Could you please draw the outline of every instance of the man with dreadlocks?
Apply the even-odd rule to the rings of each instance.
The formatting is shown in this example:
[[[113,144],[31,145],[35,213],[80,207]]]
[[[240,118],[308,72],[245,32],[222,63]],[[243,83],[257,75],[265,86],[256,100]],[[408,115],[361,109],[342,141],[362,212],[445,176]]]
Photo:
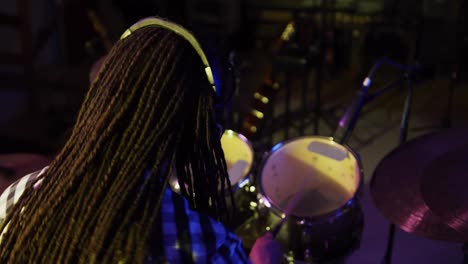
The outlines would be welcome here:
[[[229,216],[225,199],[231,190],[214,114],[214,86],[205,59],[200,53],[193,37],[181,27],[157,18],[149,18],[141,21],[127,31],[106,56],[88,91],[68,140],[49,166],[26,176],[6,189],[0,199],[1,238],[0,251],[0,263],[249,263],[242,247],[241,241],[221,223],[227,223]],[[281,252],[278,245],[269,234],[258,239],[250,254],[250,261],[268,263],[281,261]],[[168,179],[175,172],[181,187],[181,196],[169,188]]]

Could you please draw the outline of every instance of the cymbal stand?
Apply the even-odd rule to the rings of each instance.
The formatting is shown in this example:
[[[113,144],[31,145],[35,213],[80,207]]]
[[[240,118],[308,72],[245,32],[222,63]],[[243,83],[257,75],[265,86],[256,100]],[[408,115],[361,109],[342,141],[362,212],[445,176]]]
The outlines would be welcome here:
[[[404,109],[403,111],[402,118],[400,126],[400,145],[402,145],[406,143],[407,139],[409,120],[409,116],[411,112],[411,106],[413,95],[413,86],[411,82],[411,80],[408,74],[405,74],[406,84],[408,90],[408,94],[405,100]]]
[[[404,76],[408,90],[408,94],[405,100],[403,113],[400,125],[400,135],[399,144],[400,146],[406,143],[407,139],[409,120],[410,113],[412,100],[413,96],[413,88],[410,77],[407,72]],[[394,240],[395,232],[395,225],[392,223],[390,223],[386,250],[384,258],[382,262],[384,264],[390,264],[392,257]]]
[[[462,250],[463,250],[463,264],[468,264],[468,242],[466,243],[465,243]]]
[[[450,75],[450,79],[448,95],[448,100],[446,108],[445,115],[442,121],[442,127],[445,128],[451,128],[452,124],[452,118],[451,118],[453,107],[453,101],[454,91],[458,81],[459,73],[458,69],[454,69],[451,73]]]

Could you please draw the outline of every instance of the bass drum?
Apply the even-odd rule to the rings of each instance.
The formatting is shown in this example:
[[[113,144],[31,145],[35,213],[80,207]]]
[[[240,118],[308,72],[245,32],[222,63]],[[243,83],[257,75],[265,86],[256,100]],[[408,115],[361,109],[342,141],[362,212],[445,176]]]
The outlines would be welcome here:
[[[363,227],[363,214],[358,200],[358,196],[362,180],[362,171],[359,157],[352,149],[335,142],[331,137],[306,136],[293,139],[274,146],[270,152],[263,161],[257,182],[259,190],[258,196],[260,215],[259,220],[264,226],[264,230],[272,230],[285,216],[285,212],[290,213],[276,237],[282,245],[285,253],[285,258],[291,262],[324,262],[341,259],[358,247]],[[295,197],[293,207],[289,201],[300,191],[300,195]]]

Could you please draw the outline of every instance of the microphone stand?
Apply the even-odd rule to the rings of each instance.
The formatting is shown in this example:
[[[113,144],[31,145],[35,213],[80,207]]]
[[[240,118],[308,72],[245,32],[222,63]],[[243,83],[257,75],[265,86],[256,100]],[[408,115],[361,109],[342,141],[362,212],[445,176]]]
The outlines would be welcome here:
[[[364,79],[361,89],[357,91],[357,93],[351,103],[346,110],[339,121],[338,125],[335,131],[332,136],[334,140],[341,144],[345,143],[351,135],[354,128],[357,122],[358,117],[360,112],[362,108],[366,102],[365,99],[369,88],[372,82],[372,78],[381,62],[379,61],[374,64],[369,73]]]
[[[394,87],[401,84],[405,79],[406,78],[403,74],[403,76],[387,84],[382,88],[372,94],[368,95],[365,99],[364,97],[364,103],[368,103],[372,101],[386,92],[390,90]]]
[[[363,106],[398,84],[405,80],[409,81],[411,78],[410,72],[415,71],[417,67],[406,66],[398,63],[387,58],[383,57],[375,63],[364,80],[362,85],[362,89],[358,91],[354,99],[341,118],[339,122],[338,126],[333,135],[334,139],[341,144],[343,144],[349,139],[356,124],[360,112]],[[368,96],[367,94],[373,78],[380,65],[385,63],[406,71],[404,75],[397,80],[384,87],[373,94]]]
[[[408,93],[405,100],[400,126],[400,133],[399,144],[400,146],[406,143],[407,139],[410,113],[413,95],[413,86],[411,81],[412,73],[416,68],[401,65],[386,58],[382,58],[372,67],[368,75],[364,80],[362,90],[359,90],[355,98],[342,117],[339,122],[339,124],[333,136],[334,139],[339,139],[338,141],[341,145],[349,138],[356,124],[358,116],[363,105],[373,100],[393,87],[404,82],[406,85]],[[406,71],[403,76],[387,85],[375,93],[367,97],[367,93],[372,81],[372,77],[375,73],[377,69],[382,63],[388,63]],[[390,264],[392,257],[395,232],[395,225],[390,223],[386,250],[384,258],[382,261],[383,264]]]

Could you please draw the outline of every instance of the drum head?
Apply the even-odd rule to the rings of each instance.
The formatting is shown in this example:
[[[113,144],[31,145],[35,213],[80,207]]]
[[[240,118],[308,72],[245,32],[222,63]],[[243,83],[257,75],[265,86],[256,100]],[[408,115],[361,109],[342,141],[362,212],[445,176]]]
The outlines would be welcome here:
[[[361,171],[359,159],[350,149],[335,142],[332,138],[315,136],[297,138],[275,146],[265,160],[262,166],[260,178],[260,191],[274,207],[284,212],[289,200],[300,190],[302,194],[300,199],[293,208],[289,208],[291,214],[298,217],[314,217],[330,213],[343,206],[353,198],[359,187],[361,180]]]
[[[223,135],[221,139],[221,143],[225,158],[227,166],[230,182],[231,180],[231,185],[236,185],[242,179],[247,176],[251,169],[253,162],[254,156],[254,152],[252,147],[249,141],[242,135],[231,130],[226,130]]]

